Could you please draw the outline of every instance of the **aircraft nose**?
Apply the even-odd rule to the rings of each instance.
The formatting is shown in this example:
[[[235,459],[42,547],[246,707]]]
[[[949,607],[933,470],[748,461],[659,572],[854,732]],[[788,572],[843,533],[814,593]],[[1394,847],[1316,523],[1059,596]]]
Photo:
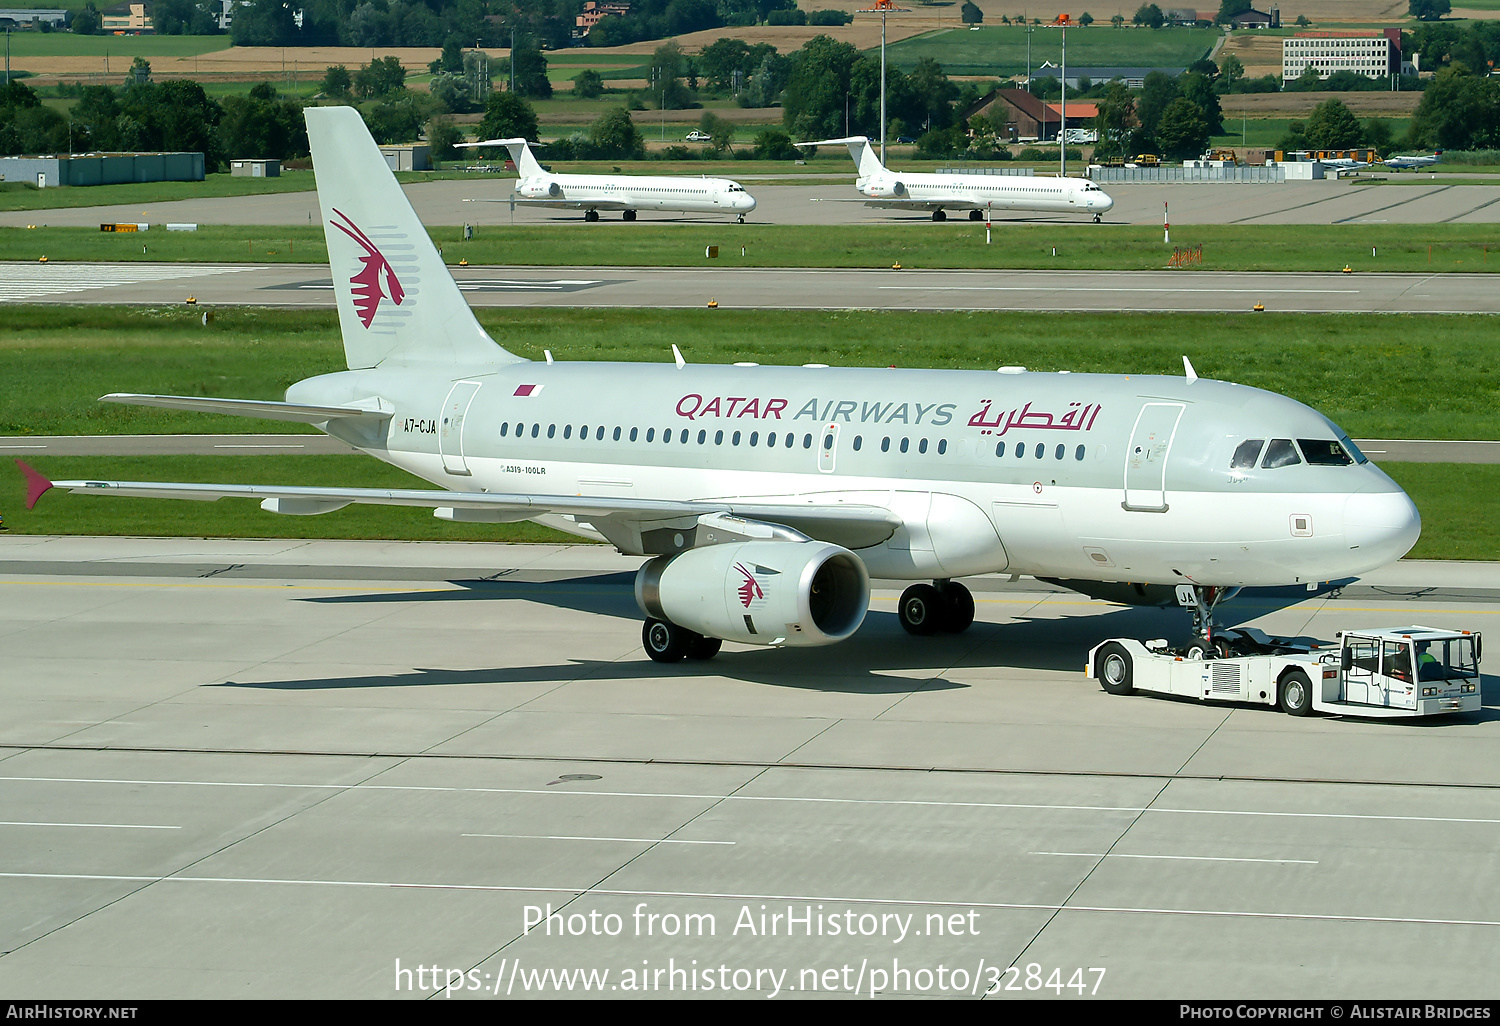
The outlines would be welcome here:
[[[749,193],[742,193],[736,195],[734,199],[735,208],[745,212],[749,212],[755,209],[757,204],[755,199]]]
[[[1350,495],[1345,504],[1344,517],[1344,533],[1351,555],[1357,555],[1371,569],[1391,563],[1405,555],[1415,544],[1420,535],[1421,523],[1419,511],[1405,492],[1399,489],[1361,492]]]
[[[1108,194],[1100,193],[1090,205],[1100,213],[1109,211],[1114,206],[1114,201]]]

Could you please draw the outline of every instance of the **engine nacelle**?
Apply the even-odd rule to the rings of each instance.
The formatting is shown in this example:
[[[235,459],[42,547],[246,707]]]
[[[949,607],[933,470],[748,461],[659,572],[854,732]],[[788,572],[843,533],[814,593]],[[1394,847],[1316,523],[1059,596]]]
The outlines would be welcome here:
[[[869,577],[863,562],[847,549],[826,542],[753,541],[710,545],[652,559],[638,570],[635,586],[636,601],[646,616],[665,620],[706,636],[757,645],[821,646],[847,639],[861,625],[869,603]]]
[[[868,196],[879,198],[898,199],[907,197],[907,190],[904,184],[898,180],[882,180],[878,179],[869,183],[866,190]]]

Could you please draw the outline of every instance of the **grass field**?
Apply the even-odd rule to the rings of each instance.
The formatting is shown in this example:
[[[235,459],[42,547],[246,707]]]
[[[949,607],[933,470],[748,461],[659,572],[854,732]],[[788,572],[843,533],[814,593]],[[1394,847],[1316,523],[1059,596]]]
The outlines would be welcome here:
[[[1030,41],[1030,66],[1034,71],[1049,61],[1054,65],[1062,64],[1063,32],[1041,27],[1030,33],[1020,26],[983,25],[977,32],[965,27],[944,29],[887,45],[887,60],[907,71],[925,56],[939,61],[948,75],[985,75],[1008,76],[1026,72],[1028,64],[1028,36]],[[1213,29],[1176,27],[1151,30],[1129,28],[1115,30],[1105,21],[1087,29],[1077,28],[1067,34],[1067,62],[1073,67],[1184,67],[1206,55],[1222,33]]]
[[[1153,270],[1165,267],[1172,253],[1156,227],[1082,224],[1048,225],[1014,224],[999,220],[987,246],[983,223],[826,226],[610,223],[476,228],[474,239],[463,240],[461,226],[428,227],[448,263],[550,266],[619,266],[827,267],[984,268]],[[1330,225],[1311,231],[1299,226],[1182,225],[1174,221],[1173,244],[1179,247],[1203,246],[1201,270],[1338,271],[1347,265],[1357,272],[1500,271],[1500,226],[1477,224],[1413,225]],[[260,263],[324,263],[327,258],[322,229],[316,226],[202,226],[195,232],[102,233],[95,228],[0,228],[0,260],[99,261],[240,261]],[[718,246],[720,256],[711,262],[704,255],[706,246]]]
[[[1185,353],[1200,375],[1275,390],[1320,410],[1356,437],[1500,439],[1500,367],[1494,359],[1493,318],[1474,315],[1078,314],[900,311],[618,310],[501,308],[476,311],[498,343],[524,357],[540,359],[549,348],[559,360],[668,361],[670,340],[694,363],[760,362],[764,364],[973,368],[1019,365],[1043,371],[1181,375]],[[198,310],[170,308],[6,306],[7,330],[0,338],[0,434],[89,434],[302,431],[297,425],[97,403],[97,396],[114,391],[279,399],[289,383],[344,366],[333,311],[226,308],[205,328]]]

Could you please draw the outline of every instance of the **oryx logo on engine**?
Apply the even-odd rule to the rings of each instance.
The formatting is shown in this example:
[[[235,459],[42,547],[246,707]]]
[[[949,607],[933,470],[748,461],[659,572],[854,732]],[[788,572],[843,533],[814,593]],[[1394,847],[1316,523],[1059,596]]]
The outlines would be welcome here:
[[[390,263],[369,238],[341,210],[333,209],[338,219],[332,223],[358,244],[366,252],[359,259],[363,265],[362,269],[350,278],[354,296],[354,303],[364,328],[370,328],[382,298],[389,298],[396,306],[400,306],[406,294]],[[382,276],[387,288],[382,288]]]
[[[764,598],[764,593],[751,570],[741,563],[735,563],[735,569],[743,576],[743,580],[738,589],[738,593],[743,606],[749,608],[752,601]]]

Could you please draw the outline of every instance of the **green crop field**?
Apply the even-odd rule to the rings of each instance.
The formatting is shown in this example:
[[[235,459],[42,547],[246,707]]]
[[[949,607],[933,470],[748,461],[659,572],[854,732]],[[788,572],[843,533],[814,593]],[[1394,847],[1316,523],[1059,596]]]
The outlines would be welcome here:
[[[1034,70],[1050,61],[1054,66],[1062,63],[1063,31],[1039,26],[1034,31],[1018,26],[984,25],[974,32],[967,27],[944,29],[887,45],[887,60],[907,71],[925,56],[939,61],[948,75],[992,75],[1005,77],[1026,72],[1028,64],[1028,37],[1030,42],[1030,67]],[[1150,30],[1127,27],[1117,30],[1105,22],[1067,31],[1067,63],[1073,67],[1185,67],[1206,55],[1222,33],[1213,29],[1177,27]]]
[[[118,66],[111,64],[110,72],[123,75],[128,69],[134,57],[183,57],[229,49],[233,44],[230,35],[196,36],[149,35],[129,36],[103,35],[75,35],[70,32],[16,32],[10,34],[10,52],[13,66],[22,65],[27,57],[82,56],[120,58]]]

